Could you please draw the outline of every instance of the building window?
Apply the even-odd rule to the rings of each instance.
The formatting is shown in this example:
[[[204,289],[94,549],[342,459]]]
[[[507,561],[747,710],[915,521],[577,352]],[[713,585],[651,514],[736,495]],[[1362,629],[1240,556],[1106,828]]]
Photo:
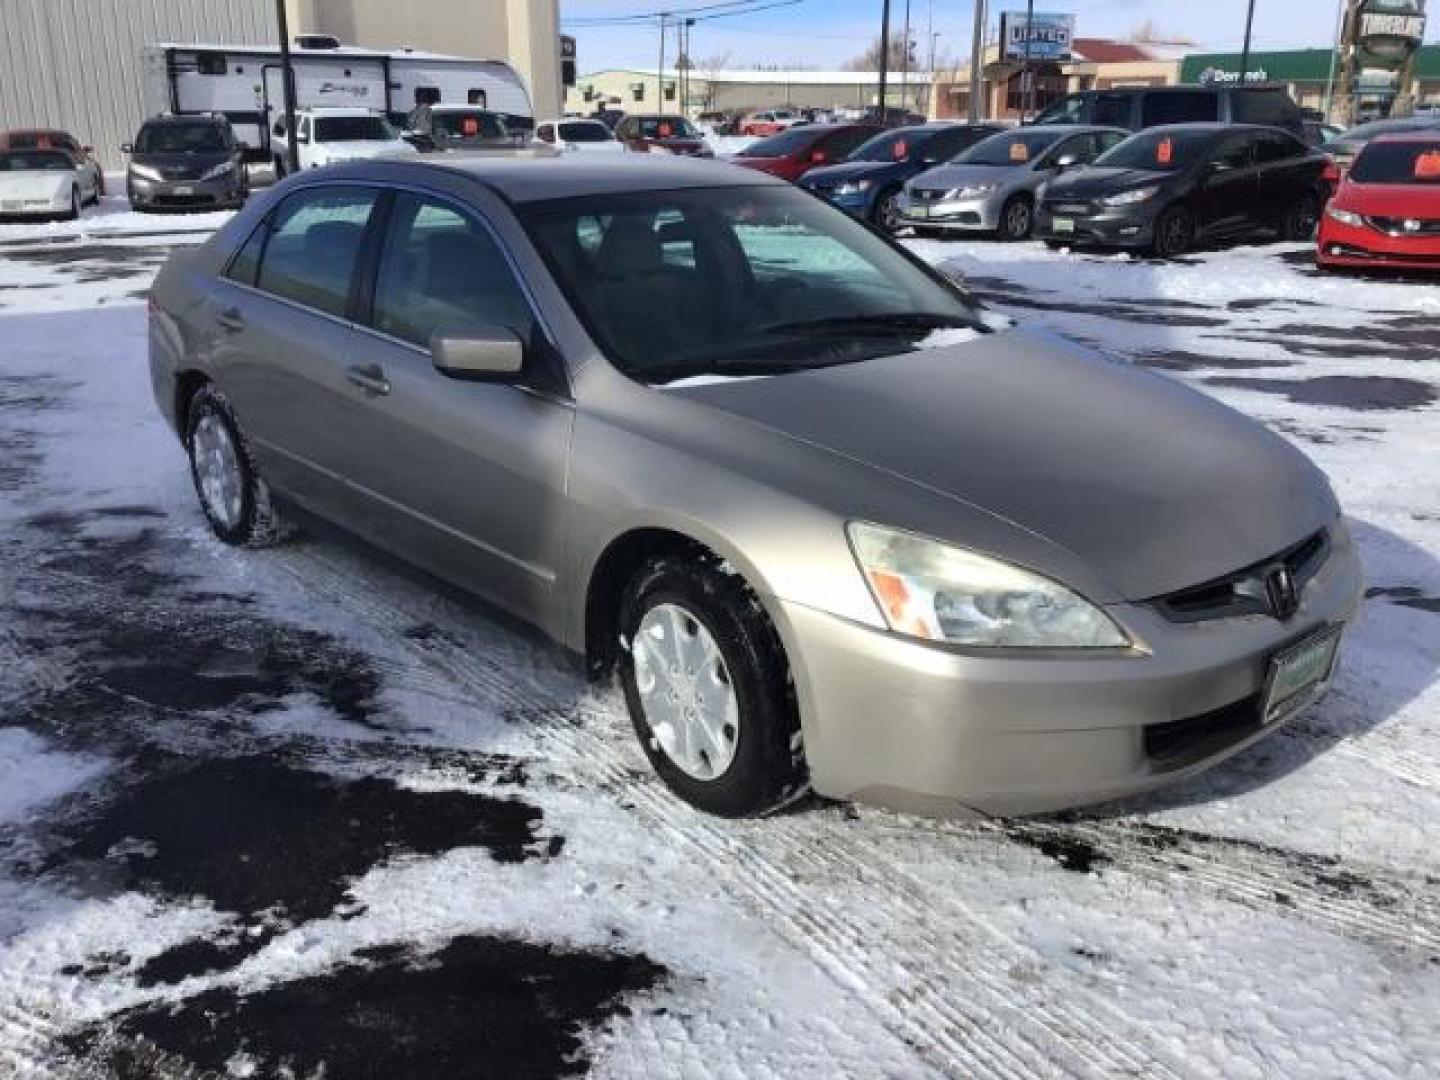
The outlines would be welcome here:
[[[218,52],[202,52],[197,54],[197,69],[199,74],[210,76],[222,76],[226,74],[228,69],[225,54]]]
[[[635,102],[642,102],[645,100],[645,84],[642,82],[631,84],[632,97]]]
[[[471,88],[467,90],[467,104],[485,108],[487,101],[486,91],[482,88]]]

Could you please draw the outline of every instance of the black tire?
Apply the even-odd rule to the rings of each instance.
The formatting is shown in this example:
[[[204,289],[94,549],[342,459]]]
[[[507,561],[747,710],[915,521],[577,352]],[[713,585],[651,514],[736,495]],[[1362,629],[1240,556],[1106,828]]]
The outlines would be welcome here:
[[[286,531],[283,521],[275,507],[268,487],[256,468],[251,450],[228,399],[210,384],[196,391],[190,403],[186,419],[184,444],[190,461],[192,481],[203,512],[217,538],[228,544],[246,547],[263,547],[272,545],[283,539]],[[196,452],[196,433],[202,421],[212,416],[227,432],[235,450],[239,473],[240,509],[236,520],[229,524],[213,512],[203,490]]]
[[[897,204],[899,188],[893,188],[879,194],[873,205],[870,216],[872,224],[883,232],[893,235],[905,227],[899,218]]]
[[[1043,242],[1049,250],[1056,251],[1065,250],[1072,247],[1070,242],[1052,239],[1047,239]]]
[[[1195,235],[1195,224],[1193,216],[1185,207],[1171,207],[1163,212],[1156,220],[1152,245],[1152,253],[1159,258],[1170,258],[1179,256],[1190,250],[1194,243]]]
[[[761,816],[793,802],[809,789],[796,701],[783,648],[775,629],[753,593],[739,576],[721,569],[722,563],[698,547],[692,552],[657,556],[642,566],[627,585],[620,603],[619,621],[623,647],[619,659],[619,673],[630,714],[643,751],[662,780],[679,797],[702,811],[725,817]],[[647,612],[661,604],[677,606],[707,631],[717,644],[739,707],[734,756],[726,770],[712,779],[697,779],[681,769],[666,753],[647,721],[636,676],[634,657],[630,647]]]
[[[1301,196],[1293,206],[1288,209],[1280,225],[1279,231],[1286,241],[1297,242],[1305,242],[1313,240],[1319,224],[1321,211],[1319,198],[1313,194],[1306,194]]]
[[[997,236],[1001,240],[1007,242],[1021,242],[1029,239],[1033,232],[1035,221],[1033,201],[1026,196],[1018,195],[1010,198],[1002,208]]]
[[[929,226],[913,226],[912,229],[917,238],[933,240],[944,240],[948,238],[948,234],[946,230]]]
[[[82,210],[82,202],[78,186],[72,186],[70,205],[69,210],[62,214],[62,219],[69,221],[76,220],[81,216]]]

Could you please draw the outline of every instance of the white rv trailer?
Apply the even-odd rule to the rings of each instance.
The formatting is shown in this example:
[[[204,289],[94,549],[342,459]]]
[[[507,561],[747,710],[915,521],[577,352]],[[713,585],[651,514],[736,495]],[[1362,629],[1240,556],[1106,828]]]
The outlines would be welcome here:
[[[533,109],[527,88],[519,74],[505,61],[473,59],[407,50],[384,52],[339,45],[331,39],[301,38],[291,52],[297,108],[362,107],[385,113],[400,125],[417,104],[473,104],[504,116],[511,130],[528,136],[533,124]],[[279,47],[245,47],[166,43],[147,47],[143,52],[144,104],[148,115],[222,113],[229,119],[250,160],[270,161],[279,148],[272,145],[274,127],[285,111]]]

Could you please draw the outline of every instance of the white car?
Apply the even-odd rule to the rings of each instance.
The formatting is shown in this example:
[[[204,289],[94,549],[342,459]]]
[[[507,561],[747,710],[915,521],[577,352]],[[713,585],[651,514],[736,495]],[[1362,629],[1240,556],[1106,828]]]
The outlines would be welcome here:
[[[302,170],[353,161],[389,157],[417,157],[419,152],[403,139],[381,114],[358,108],[315,108],[295,111],[299,166]],[[274,124],[272,144],[278,176],[287,173],[288,150],[284,119]]]
[[[57,149],[0,150],[0,215],[12,215],[78,218],[84,204],[98,201],[99,191],[94,170],[87,168],[69,152]]]
[[[611,129],[600,120],[567,118],[541,121],[535,126],[534,141],[567,153],[595,153],[614,154],[628,152],[625,144],[618,140]]]

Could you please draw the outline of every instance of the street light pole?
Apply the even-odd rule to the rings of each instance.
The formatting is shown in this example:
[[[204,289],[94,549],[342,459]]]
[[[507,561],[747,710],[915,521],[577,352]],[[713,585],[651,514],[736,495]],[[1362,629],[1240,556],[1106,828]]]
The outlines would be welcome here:
[[[657,111],[664,112],[663,76],[665,53],[665,38],[667,13],[662,11],[660,14],[659,57],[657,69],[657,94],[656,103]]]
[[[880,51],[878,80],[879,110],[879,121],[884,127],[887,119],[886,106],[889,48],[890,0],[882,0],[881,47]]]
[[[905,0],[904,17],[904,29],[902,37],[902,68],[900,106],[903,111],[908,111],[907,101],[910,60],[911,35],[910,12],[910,0]]]
[[[1345,9],[1347,0],[1337,0],[1336,30],[1330,63],[1324,107],[1324,117],[1327,122],[1332,122],[1332,116],[1334,100],[1335,82],[1345,19]]]
[[[284,113],[287,144],[287,172],[293,173],[299,170],[298,149],[295,114],[294,74],[290,46],[290,38],[285,0],[276,0],[277,21],[280,43]]]
[[[1031,65],[1033,33],[1034,0],[1027,0],[1027,11],[1025,31],[1025,45],[1022,81],[1024,92],[1022,100],[1022,122],[1028,120],[1031,114],[1033,106],[1033,77]]]
[[[1255,0],[1249,0],[1240,75],[1240,86],[1244,86],[1247,80],[1252,39],[1252,34],[1255,5]]]

